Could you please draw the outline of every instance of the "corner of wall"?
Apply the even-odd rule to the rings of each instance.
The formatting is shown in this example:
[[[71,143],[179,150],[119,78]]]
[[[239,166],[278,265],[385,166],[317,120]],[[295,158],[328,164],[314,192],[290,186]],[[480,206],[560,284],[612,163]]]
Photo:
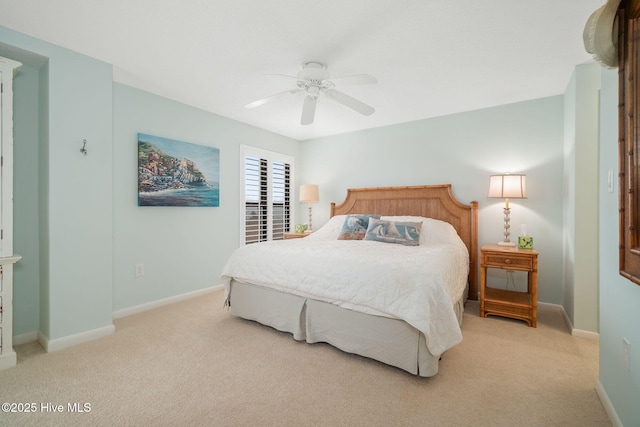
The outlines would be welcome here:
[[[600,76],[600,67],[595,63],[576,66],[565,95],[564,172],[563,228],[564,232],[563,247],[563,305],[571,322],[578,330],[597,334],[599,329],[598,314],[598,196],[597,198],[599,176],[592,171],[598,170],[599,136],[598,131]]]

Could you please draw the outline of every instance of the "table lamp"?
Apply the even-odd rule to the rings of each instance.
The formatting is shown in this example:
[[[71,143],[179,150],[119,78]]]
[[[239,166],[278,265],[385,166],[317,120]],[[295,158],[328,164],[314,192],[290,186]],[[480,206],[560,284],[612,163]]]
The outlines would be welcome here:
[[[308,226],[307,231],[312,231],[312,210],[311,203],[319,202],[319,196],[318,185],[310,184],[304,184],[300,186],[300,202],[304,202],[308,203]]]
[[[501,246],[514,247],[516,244],[510,241],[510,217],[509,198],[526,198],[526,175],[520,174],[504,174],[500,175],[490,175],[489,198],[505,198],[504,217],[504,240],[497,243]]]

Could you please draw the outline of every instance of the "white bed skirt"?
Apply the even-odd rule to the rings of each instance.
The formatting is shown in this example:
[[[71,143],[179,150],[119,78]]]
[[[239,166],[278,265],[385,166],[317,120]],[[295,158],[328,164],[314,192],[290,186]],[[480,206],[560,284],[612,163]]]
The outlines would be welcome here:
[[[326,342],[343,351],[370,358],[423,377],[430,377],[438,372],[439,357],[431,354],[427,349],[424,334],[402,320],[366,314],[342,308],[336,305],[233,280],[230,286],[229,299],[231,315],[255,321],[282,331],[291,333],[294,339],[311,343]],[[464,309],[464,297],[453,306],[461,326]]]

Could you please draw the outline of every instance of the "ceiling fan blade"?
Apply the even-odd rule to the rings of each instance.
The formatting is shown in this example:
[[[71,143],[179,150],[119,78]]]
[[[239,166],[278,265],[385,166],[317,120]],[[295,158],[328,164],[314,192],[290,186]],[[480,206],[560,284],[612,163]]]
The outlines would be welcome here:
[[[265,76],[276,77],[285,78],[289,79],[300,80],[298,77],[289,75],[281,74],[277,73],[273,73],[271,74],[264,74]]]
[[[245,108],[249,109],[261,106],[274,100],[289,94],[294,94],[301,91],[300,89],[292,89],[294,90],[289,90],[275,94],[259,100],[250,103],[245,105]]]
[[[350,85],[373,84],[377,83],[377,79],[371,75],[365,74],[355,75],[347,76],[332,78],[330,80],[335,82],[338,84]]]
[[[308,125],[313,123],[314,119],[317,102],[317,97],[312,96],[308,95],[305,98],[302,111],[301,118],[301,125]]]
[[[330,89],[325,91],[325,95],[329,98],[334,100],[348,107],[361,114],[368,116],[375,112],[374,108],[352,97],[334,89]]]

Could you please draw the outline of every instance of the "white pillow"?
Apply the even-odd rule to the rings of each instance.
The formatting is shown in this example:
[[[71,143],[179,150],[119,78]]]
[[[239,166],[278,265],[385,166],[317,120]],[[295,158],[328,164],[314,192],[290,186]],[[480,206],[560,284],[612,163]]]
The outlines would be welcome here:
[[[346,217],[346,215],[335,215],[326,223],[305,238],[310,240],[310,238],[322,240],[335,240],[338,238]]]
[[[464,244],[457,233],[454,227],[450,224],[444,221],[418,216],[383,216],[380,218],[384,220],[401,221],[423,222],[420,237],[420,245],[432,244],[451,243],[457,244],[458,242]]]

